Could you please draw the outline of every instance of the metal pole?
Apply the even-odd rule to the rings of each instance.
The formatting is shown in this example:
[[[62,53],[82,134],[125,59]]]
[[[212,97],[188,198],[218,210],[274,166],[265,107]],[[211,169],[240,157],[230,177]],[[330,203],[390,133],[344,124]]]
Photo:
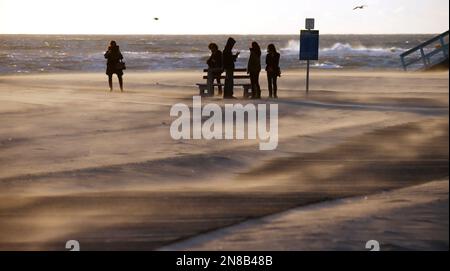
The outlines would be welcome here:
[[[307,60],[307,67],[306,82],[306,92],[309,93],[309,80],[310,64],[310,60]]]

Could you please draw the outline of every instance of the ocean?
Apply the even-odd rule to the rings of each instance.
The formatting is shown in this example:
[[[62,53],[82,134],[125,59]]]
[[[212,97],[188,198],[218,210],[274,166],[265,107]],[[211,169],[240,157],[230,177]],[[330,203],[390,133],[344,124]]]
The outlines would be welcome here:
[[[37,73],[72,72],[100,72],[105,70],[106,62],[103,55],[111,39],[116,40],[120,47],[129,71],[191,70],[204,68],[209,54],[207,46],[210,42],[216,42],[222,49],[229,36],[199,36],[195,35],[185,36],[149,35],[104,36],[100,35],[0,35],[0,74]],[[399,54],[429,39],[435,35],[320,35],[320,44],[319,61],[312,62],[312,67],[320,69],[357,69],[368,70],[372,69],[395,70],[401,69]],[[242,52],[237,62],[237,67],[245,67],[249,56],[249,46],[252,41],[258,41],[263,49],[269,44],[274,43],[281,54],[281,70],[300,68],[305,67],[305,61],[298,61],[299,49],[299,35],[234,35],[237,41],[236,50]]]

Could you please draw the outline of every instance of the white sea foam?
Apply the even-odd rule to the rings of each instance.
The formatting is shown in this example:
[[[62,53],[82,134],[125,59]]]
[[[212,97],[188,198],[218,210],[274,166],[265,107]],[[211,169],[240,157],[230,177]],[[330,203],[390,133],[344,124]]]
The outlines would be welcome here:
[[[321,53],[336,52],[340,53],[344,52],[365,53],[371,53],[378,54],[382,53],[391,54],[399,54],[405,51],[407,49],[396,47],[390,47],[386,48],[380,47],[368,47],[361,45],[352,45],[348,43],[341,43],[339,42],[334,44],[330,47],[320,48]],[[287,52],[292,52],[298,54],[300,46],[300,42],[297,40],[290,40],[287,45],[280,50]]]
[[[343,67],[337,64],[330,62],[322,62],[324,63],[318,62],[313,65],[314,68],[327,69],[342,69]]]

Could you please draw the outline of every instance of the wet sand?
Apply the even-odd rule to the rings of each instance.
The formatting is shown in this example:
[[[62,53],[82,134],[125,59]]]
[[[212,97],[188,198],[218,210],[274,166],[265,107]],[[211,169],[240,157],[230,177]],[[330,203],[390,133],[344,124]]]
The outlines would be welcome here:
[[[259,152],[257,141],[173,141],[169,134],[171,105],[180,102],[190,104],[197,91],[194,85],[202,76],[196,72],[174,72],[125,75],[126,93],[107,93],[105,75],[99,74],[0,76],[0,250],[64,250],[66,240],[80,240],[82,250],[152,250],[210,231],[301,206],[346,197],[360,196],[448,178],[448,73],[338,72],[314,72],[312,80],[312,93],[304,95],[304,72],[292,71],[283,75],[280,82],[280,142],[277,151]],[[208,98],[204,102],[224,103],[220,98]],[[241,96],[241,90],[236,89],[236,96]]]

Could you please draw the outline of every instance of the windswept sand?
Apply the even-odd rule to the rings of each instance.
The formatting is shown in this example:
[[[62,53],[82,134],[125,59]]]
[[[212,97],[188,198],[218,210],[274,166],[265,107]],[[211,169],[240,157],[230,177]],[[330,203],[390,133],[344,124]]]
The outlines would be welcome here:
[[[229,251],[238,250],[263,251],[269,248],[273,250],[292,251],[306,250],[311,251],[339,251],[350,250],[359,251],[373,249],[370,245],[366,248],[368,242],[374,240],[378,242],[380,251],[391,250],[449,250],[449,182],[445,181],[438,181],[362,197],[349,198],[309,205],[259,219],[252,220],[230,227],[192,238],[188,240],[161,248],[165,251],[180,250],[200,250],[204,251],[219,250]]]
[[[448,178],[448,73],[340,72],[313,72],[312,93],[304,95],[304,73],[292,71],[284,74],[280,82],[280,142],[277,151],[259,152],[257,141],[173,141],[169,134],[171,105],[181,102],[190,104],[197,91],[194,85],[201,76],[198,72],[168,72],[126,75],[126,93],[107,92],[105,75],[97,74],[0,76],[0,250],[64,250],[66,240],[80,240],[82,250],[151,250],[203,233],[304,205],[345,197],[359,196]],[[220,98],[210,98],[203,101],[224,104]],[[448,244],[448,235],[438,237]],[[414,228],[408,228],[409,234],[414,235]],[[236,89],[236,96],[241,96],[241,90]]]

